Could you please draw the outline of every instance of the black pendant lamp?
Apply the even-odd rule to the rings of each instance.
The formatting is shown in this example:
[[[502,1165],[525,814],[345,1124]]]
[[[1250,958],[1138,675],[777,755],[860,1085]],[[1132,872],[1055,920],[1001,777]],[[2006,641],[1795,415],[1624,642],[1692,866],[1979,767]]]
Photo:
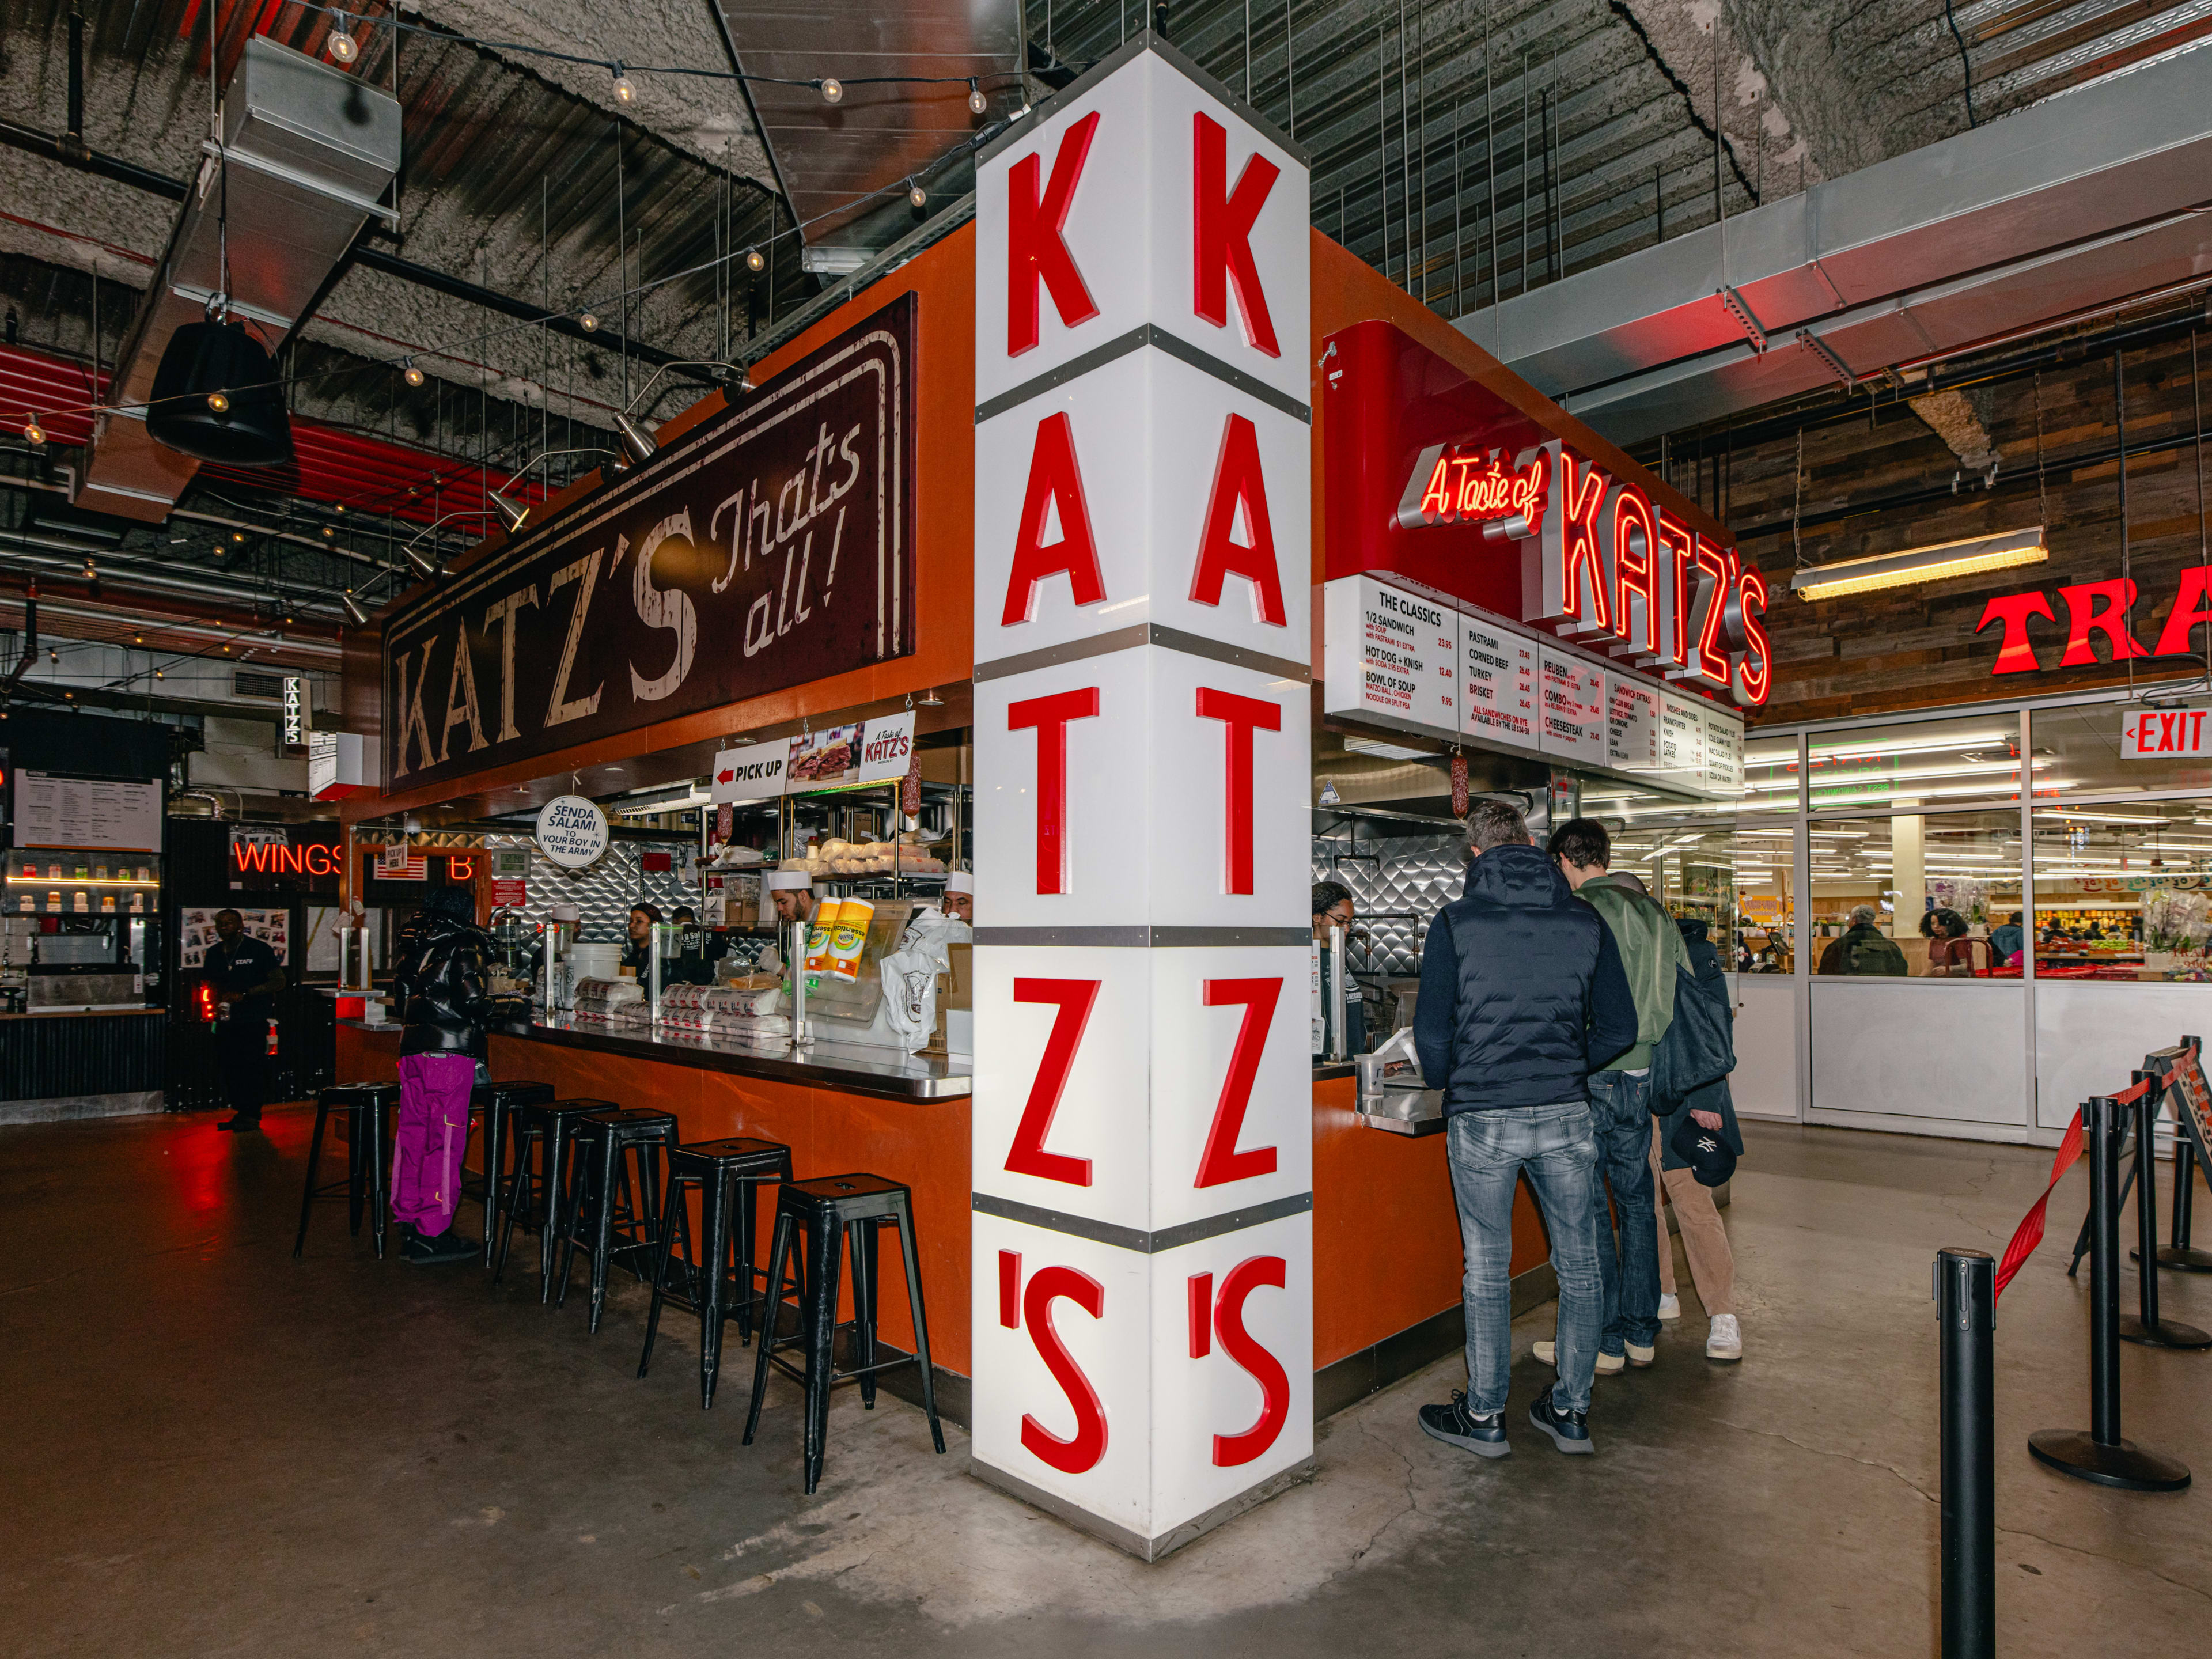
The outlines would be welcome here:
[[[239,321],[210,314],[205,320],[181,325],[172,336],[157,368],[145,425],[156,441],[204,461],[244,466],[274,466],[292,461],[294,450],[283,392],[270,356]]]

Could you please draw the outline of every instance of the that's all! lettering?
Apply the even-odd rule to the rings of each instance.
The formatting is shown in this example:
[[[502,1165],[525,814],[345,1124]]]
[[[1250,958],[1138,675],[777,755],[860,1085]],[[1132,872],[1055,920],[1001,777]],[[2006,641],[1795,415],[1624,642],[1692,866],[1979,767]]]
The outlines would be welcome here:
[[[2118,664],[2132,659],[2196,653],[2195,632],[2199,626],[2212,627],[2212,564],[2184,568],[2174,604],[2165,618],[2154,646],[2147,650],[2135,635],[2133,611],[2140,589],[2131,578],[2117,578],[2061,586],[2055,591],[2066,612],[2066,636],[2061,655],[2054,665],[2038,658],[2028,623],[2036,618],[2057,626],[2057,613],[2049,591],[2034,589],[1990,598],[1974,632],[1978,635],[2001,623],[2001,644],[1991,673],[2002,674]],[[2091,638],[2099,633],[2104,636],[2107,656],[2100,660]]]

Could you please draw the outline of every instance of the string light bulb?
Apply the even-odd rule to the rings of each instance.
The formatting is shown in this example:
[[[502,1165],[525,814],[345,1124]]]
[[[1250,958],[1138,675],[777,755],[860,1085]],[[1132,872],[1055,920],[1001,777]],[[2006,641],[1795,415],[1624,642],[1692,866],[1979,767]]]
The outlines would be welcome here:
[[[988,112],[989,100],[972,77],[969,82],[970,88],[967,102],[971,113],[980,117]]]
[[[36,416],[33,416],[26,423],[23,428],[23,436],[27,442],[35,447],[43,446],[46,441],[46,433]]]
[[[911,206],[918,210],[924,208],[928,201],[928,191],[920,182],[911,182],[908,195],[908,198]]]
[[[230,410],[230,400],[225,392],[216,391],[207,394],[206,403],[210,410],[217,415],[226,414]]]
[[[580,327],[586,332],[595,332],[599,326],[599,320],[594,313],[587,312],[581,314],[578,319]]]
[[[825,77],[816,83],[825,102],[833,105],[840,104],[844,94],[844,89],[840,81],[833,77]]]
[[[165,679],[165,672],[156,667],[153,677],[158,681]]]
[[[752,273],[758,273],[763,270],[766,263],[764,257],[758,248],[749,249],[744,259],[747,268]]]
[[[613,88],[617,103],[626,106],[635,102],[637,90],[634,83],[628,76],[622,64],[618,62],[612,65],[614,77]]]
[[[403,368],[402,378],[405,384],[410,387],[419,387],[424,384],[426,377],[423,371],[409,359]]]
[[[330,56],[342,64],[352,64],[359,56],[359,42],[349,31],[349,20],[345,13],[336,13],[336,21],[327,43]]]

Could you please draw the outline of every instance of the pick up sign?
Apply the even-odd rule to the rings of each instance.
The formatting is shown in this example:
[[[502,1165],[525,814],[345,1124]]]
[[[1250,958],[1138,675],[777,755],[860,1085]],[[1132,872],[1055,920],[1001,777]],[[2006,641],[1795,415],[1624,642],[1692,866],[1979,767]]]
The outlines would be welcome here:
[[[2152,759],[2212,757],[2212,709],[2197,708],[2171,709],[2130,709],[2123,715],[2121,738],[2123,757],[2130,759]]]

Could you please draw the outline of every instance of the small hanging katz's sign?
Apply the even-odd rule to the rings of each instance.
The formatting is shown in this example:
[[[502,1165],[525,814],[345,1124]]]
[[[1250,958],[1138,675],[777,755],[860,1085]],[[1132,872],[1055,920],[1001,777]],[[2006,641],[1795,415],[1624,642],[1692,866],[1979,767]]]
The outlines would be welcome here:
[[[915,296],[907,294],[672,442],[645,465],[404,606],[385,633],[386,788],[404,791],[910,654],[914,649],[913,447]]]

